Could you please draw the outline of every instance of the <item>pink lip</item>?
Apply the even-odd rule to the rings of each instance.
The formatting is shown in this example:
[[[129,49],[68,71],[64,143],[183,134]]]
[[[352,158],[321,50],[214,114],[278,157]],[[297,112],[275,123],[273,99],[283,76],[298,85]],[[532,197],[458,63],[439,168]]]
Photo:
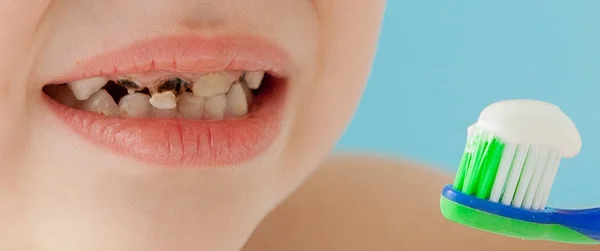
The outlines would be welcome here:
[[[43,95],[47,105],[67,124],[77,133],[94,144],[104,147],[118,154],[134,158],[146,163],[168,167],[215,167],[242,163],[265,151],[279,134],[287,87],[285,81],[278,78],[268,83],[269,87],[258,95],[248,116],[243,119],[213,121],[147,118],[141,119],[108,117],[77,110],[60,104]],[[248,37],[177,37],[175,38],[159,38],[143,42],[85,61],[77,62],[77,67],[69,74],[65,75],[52,82],[61,83],[102,75],[133,73],[157,70],[177,72],[210,72],[226,70],[266,71],[275,76],[283,78],[286,74],[287,64],[285,54],[277,48],[267,43]]]

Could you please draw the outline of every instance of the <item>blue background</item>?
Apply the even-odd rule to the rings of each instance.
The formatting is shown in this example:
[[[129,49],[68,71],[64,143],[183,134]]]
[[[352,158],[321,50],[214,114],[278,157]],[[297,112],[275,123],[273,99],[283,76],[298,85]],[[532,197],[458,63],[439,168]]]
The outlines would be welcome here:
[[[563,161],[550,198],[551,206],[568,207],[600,206],[600,87],[600,0],[557,1],[453,1],[431,0],[410,1],[392,0],[388,4],[380,45],[373,72],[363,100],[354,120],[338,145],[338,149],[364,150],[407,157],[431,164],[453,175],[464,147],[467,126],[475,122],[480,111],[489,104],[502,99],[531,98],[552,102],[560,106],[577,124],[583,139],[583,150],[576,158]]]

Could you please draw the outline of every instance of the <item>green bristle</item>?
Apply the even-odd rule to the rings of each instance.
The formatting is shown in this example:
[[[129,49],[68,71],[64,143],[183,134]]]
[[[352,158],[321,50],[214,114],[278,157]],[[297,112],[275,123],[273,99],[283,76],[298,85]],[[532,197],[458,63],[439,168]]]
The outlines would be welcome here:
[[[458,168],[454,183],[453,185],[455,189],[459,190],[463,190],[462,189],[464,182],[464,176],[466,171],[467,165],[466,163],[470,162],[471,154],[466,151],[463,154],[461,161]]]
[[[504,150],[505,144],[499,139],[490,134],[480,131],[476,131],[468,137],[465,149],[454,184],[454,188],[461,191],[466,194],[473,195],[483,199],[489,198],[493,186],[500,161]]]
[[[477,197],[486,199],[490,197],[491,193],[493,187],[500,162],[502,158],[505,146],[501,141],[496,138],[492,138],[491,143],[490,151],[487,153],[489,154],[484,165],[488,168],[485,168],[485,173],[476,195]]]

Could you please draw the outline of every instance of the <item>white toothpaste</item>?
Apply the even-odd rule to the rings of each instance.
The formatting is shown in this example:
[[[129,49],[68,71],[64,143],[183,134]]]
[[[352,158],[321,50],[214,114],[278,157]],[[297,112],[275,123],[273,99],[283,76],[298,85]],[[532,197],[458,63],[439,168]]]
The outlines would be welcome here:
[[[535,145],[556,149],[563,158],[570,158],[575,156],[580,152],[582,144],[581,137],[573,121],[557,106],[546,102],[534,100],[505,100],[490,105],[482,111],[478,120],[472,127],[476,127],[492,133],[502,140],[508,143]]]

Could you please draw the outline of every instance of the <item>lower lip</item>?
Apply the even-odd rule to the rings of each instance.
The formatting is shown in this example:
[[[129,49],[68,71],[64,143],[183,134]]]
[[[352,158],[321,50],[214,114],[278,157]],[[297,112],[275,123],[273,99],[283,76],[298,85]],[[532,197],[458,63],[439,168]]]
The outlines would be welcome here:
[[[267,149],[273,142],[279,133],[282,115],[284,110],[286,87],[285,83],[269,83],[268,88],[258,94],[248,116],[243,119],[229,119],[218,121],[190,120],[154,118],[131,118],[109,117],[74,109],[56,102],[43,94],[46,103],[54,113],[77,133],[94,144],[109,149],[114,153],[153,165],[168,167],[197,167],[201,168],[225,166],[239,164],[252,159]]]

